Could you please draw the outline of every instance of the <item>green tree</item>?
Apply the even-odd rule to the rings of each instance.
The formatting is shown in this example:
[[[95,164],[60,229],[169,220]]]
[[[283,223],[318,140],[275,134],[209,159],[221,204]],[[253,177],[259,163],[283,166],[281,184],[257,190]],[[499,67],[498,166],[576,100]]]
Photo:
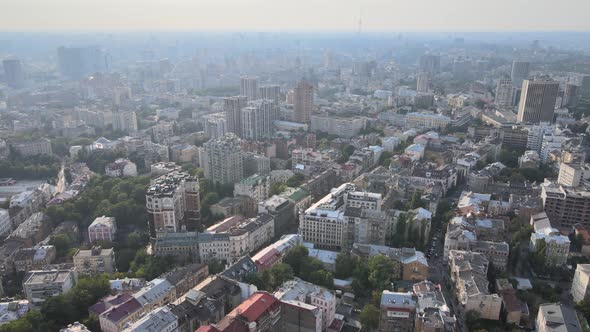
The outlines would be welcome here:
[[[354,268],[354,260],[349,254],[345,253],[339,253],[336,259],[335,264],[335,277],[341,279],[345,279],[351,276],[353,272]]]
[[[363,308],[360,314],[360,321],[363,327],[370,331],[377,329],[379,325],[380,312],[378,308],[371,304],[366,304]]]
[[[371,257],[368,264],[369,272],[368,280],[371,285],[373,289],[379,290],[383,290],[388,288],[391,281],[392,273],[394,270],[394,263],[387,257],[383,255],[376,255]]]
[[[308,256],[308,249],[304,246],[300,245],[295,247],[288,251],[283,260],[284,263],[290,265],[295,275],[299,275],[301,271],[301,268],[304,263],[304,258]]]

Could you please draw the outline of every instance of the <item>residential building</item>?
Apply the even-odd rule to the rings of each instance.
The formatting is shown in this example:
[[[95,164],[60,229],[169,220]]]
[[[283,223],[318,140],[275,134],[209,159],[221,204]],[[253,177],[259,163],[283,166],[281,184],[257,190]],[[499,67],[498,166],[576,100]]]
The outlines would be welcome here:
[[[137,114],[133,111],[127,111],[125,112],[113,112],[113,118],[112,123],[114,131],[121,131],[128,134],[132,134],[138,132]]]
[[[421,71],[426,72],[430,74],[437,74],[440,70],[440,56],[438,55],[427,54],[420,56],[419,63],[419,67]]]
[[[419,112],[413,112],[406,115],[406,127],[411,128],[431,129],[444,128],[451,123],[451,119],[449,117],[442,115],[433,113]]]
[[[283,234],[296,226],[295,217],[296,209],[294,201],[286,197],[275,195],[258,203],[258,213],[266,213],[273,217],[274,223],[275,234]]]
[[[60,329],[60,332],[91,332],[85,325],[78,322],[74,322],[73,324],[69,324],[66,328]]]
[[[576,187],[580,186],[583,182],[590,178],[590,165],[586,164],[565,163],[561,163],[559,169],[558,184],[568,187]]]
[[[255,174],[238,182],[234,184],[234,197],[239,195],[251,197],[253,199],[258,202],[262,202],[268,198],[270,190],[270,177],[261,175]]]
[[[235,183],[243,178],[243,159],[240,144],[240,140],[235,134],[227,134],[222,138],[210,141],[204,144],[204,148],[203,165],[206,178],[218,183],[223,184]]]
[[[3,237],[11,232],[12,228],[12,223],[9,214],[8,210],[2,209],[0,209],[0,236]]]
[[[141,303],[133,297],[131,297],[124,302],[113,306],[99,315],[99,322],[101,331],[106,332],[121,332],[129,325],[139,318],[144,311]]]
[[[143,312],[148,312],[156,308],[172,302],[176,299],[176,293],[175,288],[166,278],[157,278],[152,280],[144,287],[137,292],[133,294],[133,297],[141,304]]]
[[[256,206],[256,202],[251,198],[247,196],[237,196],[235,197],[226,197],[210,207],[211,211],[214,215],[222,215],[225,217],[229,217],[235,215],[241,215],[247,217],[253,217],[257,215]]]
[[[491,294],[488,289],[488,285],[487,274],[489,261],[483,254],[469,251],[451,250],[449,253],[449,262],[451,273],[451,279],[454,284],[456,294],[458,301],[463,307],[464,313],[473,310],[479,313],[482,319],[499,320],[502,303],[501,298],[496,294]]]
[[[578,264],[576,269],[572,283],[571,289],[571,293],[574,303],[578,303],[587,299],[590,298],[590,264]]]
[[[456,330],[457,320],[451,313],[443,294],[441,285],[435,284],[429,281],[423,281],[413,285],[413,291],[415,300],[417,304],[416,308],[415,323],[415,331],[438,331],[451,332]]]
[[[391,259],[394,264],[394,271],[391,272],[393,276],[397,279],[415,282],[426,280],[428,276],[429,265],[425,256],[422,252],[418,251],[413,248],[393,248],[381,245],[353,243],[351,254],[367,260],[371,257],[378,255],[383,255]]]
[[[199,157],[199,149],[195,145],[185,144],[179,144],[170,146],[170,159],[175,162],[182,163],[192,163],[198,161]]]
[[[379,326],[378,331],[383,332],[395,331],[406,332],[411,332],[416,331],[414,327],[416,311],[416,300],[412,293],[401,293],[384,290],[381,296]]]
[[[336,297],[334,293],[327,289],[302,280],[298,278],[284,282],[274,294],[276,298],[282,301],[296,301],[305,303],[311,305],[320,309],[322,313],[321,315],[321,329],[324,330],[331,324],[335,317],[336,313]]]
[[[204,129],[205,133],[209,139],[218,139],[222,137],[227,133],[231,131],[228,130],[227,116],[231,116],[230,113],[216,113],[214,114],[210,114],[203,117],[204,125]],[[241,127],[240,130],[241,133]]]
[[[198,236],[198,232],[175,232],[173,233],[163,233],[156,237],[152,244],[152,248],[154,255],[161,256],[172,256],[182,258],[190,258],[194,261],[198,261],[199,257]]]
[[[13,255],[12,258],[14,265],[15,270],[18,272],[27,272],[33,270],[37,270],[42,269],[52,263],[56,256],[56,250],[55,246],[51,245],[44,245],[37,248],[25,248],[17,250]]]
[[[314,100],[314,88],[312,84],[304,80],[298,82],[294,90],[294,118],[295,122],[304,123],[309,123],[311,119],[312,111]]]
[[[303,239],[301,235],[297,234],[288,234],[282,236],[279,240],[272,244],[260,250],[257,254],[252,257],[252,259],[256,265],[259,271],[272,267],[273,265],[281,262],[284,256],[289,250],[298,245],[303,245]]]
[[[539,154],[537,151],[531,150],[526,150],[523,155],[519,157],[518,162],[518,164],[520,168],[538,168],[539,166]]]
[[[190,176],[188,173],[180,171],[173,171],[160,176],[152,180],[146,192],[146,206],[150,229],[150,233],[154,238],[156,233],[179,232],[182,230],[186,230],[190,231],[195,230],[200,220],[200,216],[199,183],[198,178]]]
[[[107,164],[105,167],[105,174],[110,177],[134,177],[138,175],[137,168],[136,164],[127,159],[120,158],[111,163]]]
[[[270,158],[256,153],[246,152],[243,156],[243,166],[244,176],[247,177],[255,174],[266,175],[271,174],[271,165]],[[290,172],[293,174],[290,170],[274,170],[279,171]],[[271,180],[272,183],[272,177]]]
[[[88,228],[88,234],[89,242],[93,243],[97,241],[106,241],[113,242],[115,239],[116,230],[116,226],[115,217],[110,217],[102,216],[96,218]]]
[[[551,80],[524,80],[523,83],[517,118],[517,122],[533,123],[534,124],[542,122],[553,122],[553,118],[556,101],[559,90],[559,83]]]
[[[125,332],[174,332],[178,331],[178,317],[172,312],[168,306],[163,306],[153,310],[123,330]]]
[[[226,130],[227,133],[234,133],[238,137],[242,137],[242,119],[241,112],[242,108],[246,107],[248,99],[246,96],[236,96],[234,97],[228,97],[223,99],[224,103],[223,108],[224,113],[225,111],[227,125]],[[217,138],[221,138],[225,136],[221,136]],[[216,132],[219,133],[219,131]]]
[[[553,183],[541,186],[541,198],[543,202],[544,210],[554,226],[559,229],[570,230],[576,224],[581,224],[586,228],[590,227],[590,192],[582,188],[576,188],[566,187]]]
[[[548,303],[539,305],[538,314],[536,318],[536,328],[538,332],[582,332],[583,330],[576,313],[575,309],[560,303]]]
[[[99,246],[93,247],[89,250],[78,250],[73,257],[73,261],[76,272],[79,275],[95,275],[105,273],[111,273],[115,272],[115,257],[113,248],[107,249],[103,249]]]
[[[29,141],[11,142],[10,146],[18,153],[22,156],[25,157],[40,155],[53,155],[50,139],[42,138],[34,141]]]
[[[260,140],[264,138],[270,138],[272,133],[272,122],[276,119],[275,104],[269,100],[257,100],[252,102],[249,102],[247,107],[242,108],[241,112],[242,134],[241,138],[253,140]]]
[[[39,270],[29,271],[26,278],[23,283],[23,289],[26,297],[30,304],[38,308],[49,298],[68,292],[72,288],[74,287],[76,280],[73,268],[68,270]]]
[[[531,235],[531,249],[533,252],[537,249],[541,242],[543,242],[545,247],[544,252],[546,261],[544,262],[549,266],[561,266],[566,264],[570,247],[570,241],[568,237],[561,234],[556,228],[552,227],[550,220],[545,212],[540,213],[532,216],[530,222],[533,227],[533,232]]]
[[[7,85],[13,88],[19,88],[23,87],[24,83],[24,76],[20,59],[10,58],[8,59],[4,59],[2,62],[4,70],[4,77]]]
[[[430,75],[425,72],[421,72],[416,75],[417,84],[416,85],[416,91],[419,93],[428,93],[430,89]]]
[[[258,77],[254,76],[244,76],[240,78],[240,95],[242,96],[246,96],[250,102],[251,101],[258,99]]]
[[[341,137],[350,138],[358,135],[361,130],[365,129],[367,120],[363,117],[339,117],[327,114],[321,115],[311,115],[311,131],[318,131]]]
[[[264,99],[271,100],[276,104],[278,104],[280,100],[281,95],[280,91],[281,89],[280,85],[265,85],[259,87],[258,95],[260,99]]]

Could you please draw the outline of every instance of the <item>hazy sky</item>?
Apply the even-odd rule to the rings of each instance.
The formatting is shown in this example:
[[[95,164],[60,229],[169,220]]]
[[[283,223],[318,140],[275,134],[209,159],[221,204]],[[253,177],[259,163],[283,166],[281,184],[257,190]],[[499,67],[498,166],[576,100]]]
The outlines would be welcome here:
[[[356,30],[361,12],[363,31],[430,31],[434,30],[457,31],[590,30],[590,0],[280,0],[0,0],[0,30],[32,31],[57,30],[244,30],[269,31],[302,30]]]

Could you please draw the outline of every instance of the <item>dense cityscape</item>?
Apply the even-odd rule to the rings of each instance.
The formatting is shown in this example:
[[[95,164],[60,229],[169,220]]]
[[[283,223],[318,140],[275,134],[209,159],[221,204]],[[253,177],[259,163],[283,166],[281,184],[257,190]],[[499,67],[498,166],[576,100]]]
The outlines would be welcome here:
[[[160,332],[302,331],[306,332],[411,331],[427,332],[498,331],[590,331],[590,56],[586,35],[371,33],[362,31],[361,21],[355,33],[233,33],[39,34],[0,33],[0,332]]]

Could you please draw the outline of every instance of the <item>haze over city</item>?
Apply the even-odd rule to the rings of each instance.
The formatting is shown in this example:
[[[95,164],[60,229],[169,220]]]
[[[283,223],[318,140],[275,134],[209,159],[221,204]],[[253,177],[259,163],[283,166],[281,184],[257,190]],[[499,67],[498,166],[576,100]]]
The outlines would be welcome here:
[[[590,332],[590,19],[590,0],[505,0],[191,0],[5,0],[0,7],[0,332],[527,332]]]

